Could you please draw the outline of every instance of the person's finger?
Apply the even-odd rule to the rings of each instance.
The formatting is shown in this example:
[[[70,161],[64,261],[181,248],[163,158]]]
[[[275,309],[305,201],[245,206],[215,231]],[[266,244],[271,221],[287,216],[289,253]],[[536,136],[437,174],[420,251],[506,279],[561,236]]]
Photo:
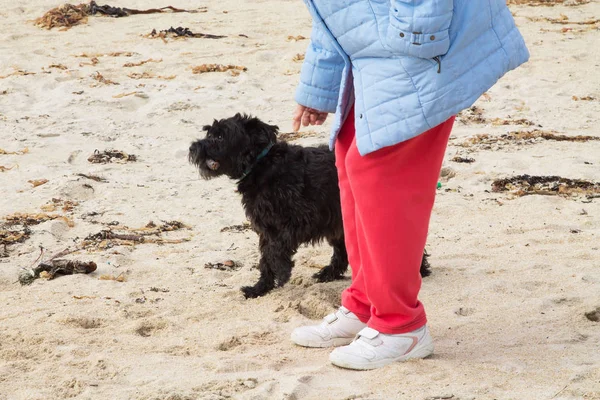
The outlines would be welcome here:
[[[311,112],[310,115],[310,125],[315,125],[318,120],[319,116],[318,113],[314,112]]]
[[[294,119],[292,123],[292,129],[294,132],[298,132],[301,124],[299,119]]]
[[[323,125],[327,117],[327,113],[319,113],[317,116],[315,123],[315,125],[319,125],[317,126]]]
[[[305,110],[302,116],[302,125],[305,127],[309,125],[310,121],[310,112],[306,111]]]
[[[295,110],[292,122],[292,128],[294,132],[296,132],[300,129],[301,125],[301,119],[305,109],[305,107],[298,104]]]

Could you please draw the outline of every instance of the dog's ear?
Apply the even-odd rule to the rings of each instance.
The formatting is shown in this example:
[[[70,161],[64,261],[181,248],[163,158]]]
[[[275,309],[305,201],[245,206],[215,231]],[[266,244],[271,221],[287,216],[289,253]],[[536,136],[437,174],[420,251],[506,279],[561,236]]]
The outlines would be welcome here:
[[[258,135],[267,137],[269,142],[273,142],[276,141],[276,137],[279,128],[277,126],[268,124],[264,122],[258,118],[244,115],[243,123],[246,131],[252,135]]]
[[[212,126],[210,125],[204,125],[202,128],[203,131],[209,131]]]

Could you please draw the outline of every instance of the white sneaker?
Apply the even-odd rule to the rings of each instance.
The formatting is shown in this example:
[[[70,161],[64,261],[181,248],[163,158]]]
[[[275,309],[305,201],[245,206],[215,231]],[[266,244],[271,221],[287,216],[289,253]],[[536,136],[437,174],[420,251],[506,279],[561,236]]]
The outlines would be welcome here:
[[[367,327],[359,332],[356,339],[349,345],[335,349],[330,355],[330,361],[335,365],[344,368],[359,370],[367,370],[379,368],[394,362],[417,358],[425,358],[433,353],[434,347],[428,328],[424,326],[412,332],[403,334],[383,334],[374,329]]]
[[[360,321],[356,315],[342,306],[334,313],[326,316],[321,324],[310,326],[305,326],[294,329],[291,335],[291,340],[298,345],[306,347],[316,347],[320,348],[342,346],[349,344],[353,341],[357,333],[368,325]]]

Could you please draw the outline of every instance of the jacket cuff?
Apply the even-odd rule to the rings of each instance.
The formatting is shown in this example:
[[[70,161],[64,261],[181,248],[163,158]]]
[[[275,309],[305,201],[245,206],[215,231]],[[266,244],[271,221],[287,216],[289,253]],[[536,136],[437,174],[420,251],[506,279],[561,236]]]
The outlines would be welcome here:
[[[310,86],[300,81],[296,91],[295,99],[298,104],[323,112],[332,113],[336,111],[338,100],[337,94],[329,91]]]
[[[386,40],[388,46],[393,53],[428,59],[448,53],[450,42],[448,29],[436,32],[410,32],[400,29],[398,21],[392,17],[388,27]]]

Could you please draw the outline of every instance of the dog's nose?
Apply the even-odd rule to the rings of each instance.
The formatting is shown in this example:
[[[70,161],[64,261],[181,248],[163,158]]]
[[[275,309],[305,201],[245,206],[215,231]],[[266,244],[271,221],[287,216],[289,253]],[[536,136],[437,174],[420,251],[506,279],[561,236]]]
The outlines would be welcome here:
[[[203,146],[200,140],[194,142],[190,145],[188,157],[191,162],[194,163],[198,158],[202,158],[203,150]]]
[[[194,154],[198,152],[201,148],[202,146],[200,141],[194,141],[190,146],[189,150],[190,154]]]

